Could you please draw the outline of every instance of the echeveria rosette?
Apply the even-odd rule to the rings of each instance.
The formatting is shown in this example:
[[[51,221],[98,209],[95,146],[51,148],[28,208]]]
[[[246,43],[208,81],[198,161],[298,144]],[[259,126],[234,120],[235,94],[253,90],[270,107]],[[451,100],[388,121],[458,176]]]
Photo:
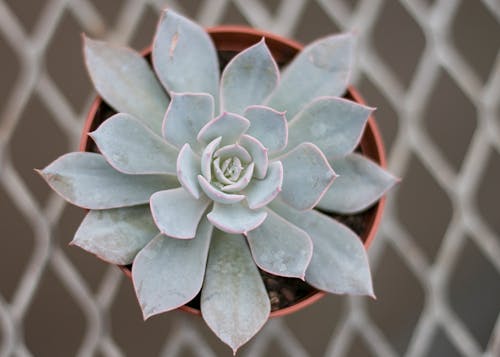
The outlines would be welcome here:
[[[394,177],[360,154],[354,153],[372,109],[338,97],[345,92],[352,62],[354,38],[349,34],[326,37],[307,46],[284,70],[282,76],[264,40],[235,55],[219,77],[219,64],[215,48],[207,33],[195,23],[169,10],[164,12],[157,29],[152,51],[153,72],[144,58],[132,50],[85,38],[84,49],[88,71],[97,91],[118,113],[105,121],[91,136],[101,153],[71,153],[61,157],[40,172],[52,188],[70,203],[90,210],[76,234],[73,243],[111,263],[122,265],[132,264],[134,286],[145,318],[180,307],[191,300],[201,291],[201,312],[209,327],[235,351],[262,327],[270,314],[270,303],[257,267],[272,274],[303,279],[316,288],[333,293],[373,295],[371,278],[364,248],[359,238],[347,227],[314,209],[350,214],[363,210],[378,200],[395,182]]]

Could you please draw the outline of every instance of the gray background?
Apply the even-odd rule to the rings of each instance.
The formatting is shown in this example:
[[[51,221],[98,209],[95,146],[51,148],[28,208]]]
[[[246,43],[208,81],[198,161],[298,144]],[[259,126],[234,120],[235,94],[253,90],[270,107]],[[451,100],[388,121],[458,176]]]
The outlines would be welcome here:
[[[333,355],[358,356],[500,356],[500,216],[498,207],[500,174],[500,124],[498,104],[500,96],[500,3],[496,0],[405,0],[232,1],[46,0],[0,0],[0,215],[2,243],[0,251],[0,354],[23,356],[122,356],[230,356],[229,349],[218,341],[199,318],[177,311],[143,321],[130,283],[120,272],[78,249],[67,245],[85,212],[62,203],[33,172],[66,151],[76,149],[85,114],[94,95],[82,62],[80,32],[139,48],[149,45],[160,9],[169,4],[206,25],[223,24],[245,24],[281,34],[306,43],[322,35],[353,29],[360,35],[359,59],[354,81],[369,104],[377,107],[376,116],[387,146],[390,169],[404,180],[390,195],[382,229],[370,250],[377,300],[329,296],[294,315],[272,321],[240,354],[244,356],[310,356]]]

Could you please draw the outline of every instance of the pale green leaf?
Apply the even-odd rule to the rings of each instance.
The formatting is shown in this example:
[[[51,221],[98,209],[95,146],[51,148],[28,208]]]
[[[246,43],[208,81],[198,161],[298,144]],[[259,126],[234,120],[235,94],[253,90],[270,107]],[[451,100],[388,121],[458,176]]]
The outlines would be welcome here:
[[[257,265],[262,269],[274,275],[304,279],[305,273],[311,259],[313,252],[313,246],[310,238],[308,234],[272,211],[268,209],[268,215],[265,221],[255,229],[245,234],[252,252],[253,257]]]
[[[349,214],[355,213],[364,210],[373,204],[385,194],[394,184],[398,182],[398,179],[372,161],[358,154],[354,153],[344,158],[334,160],[330,160],[331,165],[339,176],[322,198],[317,207],[323,210]]]
[[[211,223],[218,228],[226,232],[235,234],[248,232],[257,227],[267,218],[267,213],[264,209],[252,210],[250,209],[243,204],[239,202],[231,204],[223,204],[215,202],[212,211],[207,216]]]
[[[150,209],[148,205],[112,209],[106,210],[91,210],[86,216],[80,225],[71,244],[79,247],[87,251],[112,264],[123,265],[131,264],[137,253],[158,234],[158,230],[152,218]]]
[[[161,126],[169,101],[168,97],[146,60],[138,53],[128,48],[116,46],[84,37],[84,45],[85,63],[95,88],[107,103],[111,105],[116,111],[131,114],[157,133],[161,133]]]
[[[332,183],[336,176],[323,154],[316,146],[310,143],[303,143],[280,158],[283,165],[283,182],[280,197],[289,204],[295,208],[301,210],[305,210],[310,209],[315,206]]]
[[[250,126],[247,132],[247,134],[254,137],[258,140],[268,149],[270,154],[279,152],[285,148],[287,144],[288,133],[287,122],[285,112],[280,112],[268,107],[255,105],[247,108],[244,113],[243,116],[250,121]]]
[[[270,164],[265,178],[261,180],[254,178],[250,183],[245,190],[246,198],[250,209],[254,209],[261,208],[273,200],[282,190],[283,174],[283,167],[281,161],[275,161]]]
[[[129,175],[118,172],[106,162],[102,155],[94,153],[80,152],[73,152],[60,157],[42,170],[38,171],[51,187],[56,192],[69,202],[77,206],[89,209],[106,209],[131,206],[147,203],[154,192],[180,186],[175,176],[159,175]]]
[[[97,130],[89,134],[96,143],[100,151],[109,163],[118,171],[128,174],[158,174],[175,175],[178,150],[169,144],[160,136],[150,130],[129,114],[120,113],[113,116],[100,125]]]
[[[260,42],[246,49],[235,56],[224,69],[221,79],[221,100],[222,110],[240,114],[249,106],[263,103],[263,102],[275,88],[279,80],[279,70],[263,38]]]
[[[168,142],[180,149],[187,142],[194,151],[199,153],[202,147],[196,138],[200,129],[214,117],[214,101],[211,95],[203,93],[171,93],[172,96],[171,101],[166,113],[162,130],[163,136]]]
[[[288,125],[289,131],[287,151],[292,149],[304,142],[310,142],[318,146],[328,159],[345,156],[353,151],[357,146],[362,135],[367,120],[373,109],[342,98],[330,97],[325,97],[314,101],[303,109]]]
[[[160,80],[168,91],[179,93],[184,92],[207,93],[212,95],[215,101],[215,108],[218,109],[219,65],[216,50],[212,41],[204,29],[197,24],[169,9],[164,11],[157,27],[156,33],[153,44],[152,55],[153,65]]]
[[[286,111],[289,120],[295,116],[301,109],[315,98],[323,96],[342,96],[346,89],[354,58],[355,37],[351,34],[342,34],[327,37],[317,40],[305,47],[294,59],[283,72],[282,78],[277,88],[271,96],[267,105],[280,111]]]
[[[231,347],[234,353],[260,330],[267,320],[270,313],[270,302],[263,282],[243,236],[228,234],[215,230],[210,249],[205,279],[201,295],[201,310],[203,318],[212,331],[225,343]]]
[[[162,233],[171,237],[182,239],[190,239],[194,237],[199,223],[210,202],[203,194],[199,199],[195,199],[191,194],[181,187],[176,189],[167,190],[155,193],[151,198],[150,203],[152,214],[157,226]]]
[[[358,236],[347,227],[333,219],[314,210],[302,212],[296,210],[280,201],[276,200],[271,203],[270,208],[284,218],[305,231],[311,238],[314,246],[313,255],[307,270],[305,280],[311,285],[321,290],[336,294],[367,295],[373,296],[373,287],[366,252],[362,243]]]
[[[202,288],[212,231],[212,225],[204,218],[199,225],[194,239],[184,240],[177,239],[162,235],[157,236],[137,255],[132,267],[132,277],[136,293],[145,319],[151,316],[178,308],[192,300]]]

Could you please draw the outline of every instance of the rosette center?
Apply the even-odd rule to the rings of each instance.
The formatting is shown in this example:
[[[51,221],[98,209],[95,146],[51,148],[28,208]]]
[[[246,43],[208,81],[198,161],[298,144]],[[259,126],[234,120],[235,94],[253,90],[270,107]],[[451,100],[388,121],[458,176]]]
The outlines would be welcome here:
[[[252,158],[248,151],[238,144],[234,144],[225,146],[217,150],[214,154],[212,164],[213,175],[212,176],[212,185],[224,191],[231,191],[240,180],[244,180],[245,186],[248,182],[253,172]],[[241,188],[241,184],[236,186]]]

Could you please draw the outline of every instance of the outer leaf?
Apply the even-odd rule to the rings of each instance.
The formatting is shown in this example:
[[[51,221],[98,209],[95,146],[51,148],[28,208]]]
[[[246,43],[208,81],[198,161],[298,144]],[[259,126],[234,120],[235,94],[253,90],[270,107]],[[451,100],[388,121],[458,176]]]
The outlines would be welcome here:
[[[128,113],[139,119],[156,133],[160,133],[162,120],[169,102],[168,98],[147,62],[140,54],[125,47],[117,47],[109,44],[84,37],[84,50],[86,66],[95,88],[104,99],[108,103],[119,112]]]
[[[120,265],[126,265],[131,263],[139,251],[158,234],[158,230],[152,218],[148,205],[133,207],[105,210],[92,210],[86,216],[79,227],[71,244],[79,247],[89,252],[110,263]]]
[[[346,157],[330,162],[340,176],[325,194],[316,207],[328,211],[333,211],[346,214],[359,212],[369,207],[383,196],[394,184],[398,182],[398,179],[375,163],[359,154],[354,153]]]
[[[305,273],[311,259],[313,252],[313,246],[310,238],[307,233],[298,228],[269,209],[267,218],[260,226],[246,234],[248,242],[252,252],[253,257],[257,265],[262,269],[274,275],[304,279]]]
[[[181,184],[194,198],[199,199],[201,193],[197,177],[201,170],[201,165],[199,157],[193,152],[189,144],[187,142],[182,148],[179,153],[177,160],[177,176]]]
[[[198,175],[198,181],[201,187],[204,192],[209,198],[215,202],[218,202],[222,204],[230,204],[242,201],[245,197],[244,195],[236,194],[232,194],[223,192],[218,189],[210,184],[203,175]]]
[[[340,96],[345,92],[354,58],[354,51],[355,37],[350,34],[341,34],[327,37],[316,41],[305,47],[283,72],[282,80],[268,102],[269,106],[278,110],[286,110],[289,119],[299,112],[305,105],[315,98],[322,96]]]
[[[288,138],[288,130],[285,112],[279,112],[268,107],[255,105],[247,108],[244,113],[243,116],[250,121],[250,126],[247,132],[247,134],[256,138],[269,150],[269,153],[275,153],[281,151],[286,147]]]
[[[267,212],[263,210],[252,210],[240,203],[228,204],[222,204],[215,202],[212,211],[206,216],[212,224],[221,230],[226,232],[235,234],[248,232],[254,229],[264,222],[267,216]]]
[[[170,143],[179,148],[188,143],[196,152],[200,152],[201,148],[200,144],[196,139],[199,130],[214,117],[214,101],[211,95],[203,93],[171,93],[172,96],[170,104],[167,110],[163,124],[162,131],[164,138]]]
[[[136,293],[145,319],[157,314],[175,309],[185,304],[194,298],[202,287],[212,231],[212,226],[204,218],[200,223],[194,239],[186,240],[174,239],[160,234],[146,246],[137,256],[132,267],[132,277]]]
[[[222,341],[231,347],[234,353],[245,343],[259,331],[267,320],[270,313],[270,304],[265,287],[242,235],[230,235],[219,231],[215,231],[210,249],[205,279],[201,295],[201,310],[203,318],[207,324]]]
[[[216,50],[210,38],[202,27],[171,10],[165,10],[160,19],[153,44],[152,55],[153,64],[157,74],[166,89],[175,92],[187,92],[210,93],[214,98],[218,109],[219,65]]]
[[[283,166],[283,184],[280,196],[286,203],[299,210],[308,210],[315,206],[332,183],[336,176],[323,154],[316,146],[310,143],[301,144],[281,158]]]
[[[348,228],[335,220],[324,215],[314,210],[300,212],[275,199],[271,204],[271,209],[309,234],[313,242],[314,248],[313,256],[306,273],[306,281],[311,285],[321,290],[336,294],[373,295],[371,275],[365,250],[359,238]]]
[[[136,119],[128,114],[120,113],[113,116],[100,125],[97,130],[89,134],[96,143],[99,149],[109,163],[118,171],[128,174],[162,174],[175,175],[176,171],[176,162],[178,150],[167,143],[159,136],[143,125]]]
[[[260,42],[248,48],[241,52],[232,59],[225,68],[221,78],[221,99],[222,109],[227,111],[241,114],[249,105],[260,104],[266,99],[275,88],[279,80],[279,70],[265,42],[264,37]]]
[[[183,239],[189,239],[195,237],[198,224],[202,216],[210,202],[205,196],[201,196],[200,199],[195,199],[183,188],[178,188],[155,193],[151,198],[150,203],[152,214],[156,224],[162,233],[171,237]]]
[[[73,152],[60,157],[48,166],[39,172],[51,187],[55,191],[70,203],[83,208],[92,209],[106,209],[131,206],[147,203],[154,192],[179,186],[175,177],[162,175],[126,175],[116,171],[109,165],[101,155],[93,153],[79,152]]]
[[[235,143],[242,134],[247,130],[251,123],[245,118],[236,114],[223,112],[219,117],[215,118],[206,124],[200,131],[197,136],[198,141],[207,143],[210,142],[218,137],[222,137],[221,145],[223,146]]]
[[[245,190],[247,200],[249,208],[254,209],[260,208],[266,205],[274,199],[282,190],[283,174],[283,167],[281,161],[275,161],[270,164],[265,178],[261,180],[255,179],[251,181],[249,185]]]
[[[325,97],[314,101],[303,109],[289,124],[289,134],[287,151],[292,149],[303,142],[311,142],[317,145],[328,159],[344,156],[352,152],[358,144],[369,116],[373,109],[342,98],[330,97]]]
[[[266,176],[269,162],[268,157],[267,149],[256,139],[250,136],[246,135],[242,135],[239,140],[239,143],[248,150],[255,164],[255,177],[261,179]]]

